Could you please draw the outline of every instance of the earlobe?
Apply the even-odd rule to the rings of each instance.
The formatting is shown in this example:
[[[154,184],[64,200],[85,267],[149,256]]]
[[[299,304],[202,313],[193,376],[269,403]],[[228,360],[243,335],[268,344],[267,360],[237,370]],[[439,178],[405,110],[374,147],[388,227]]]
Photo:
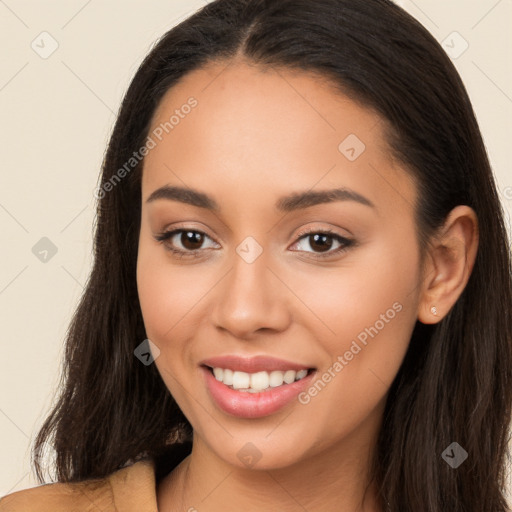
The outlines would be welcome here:
[[[418,320],[425,324],[434,324],[440,322],[446,315],[457,301],[467,284],[475,263],[478,246],[478,220],[474,210],[467,206],[458,206],[451,211],[439,232],[431,241],[426,261],[429,261],[424,270],[423,281],[418,309]]]

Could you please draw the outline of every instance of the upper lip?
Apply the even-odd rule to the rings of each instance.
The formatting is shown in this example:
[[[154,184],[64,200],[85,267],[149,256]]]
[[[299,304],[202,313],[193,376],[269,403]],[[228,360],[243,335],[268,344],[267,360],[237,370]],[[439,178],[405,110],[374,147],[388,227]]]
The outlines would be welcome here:
[[[263,355],[250,357],[244,357],[236,355],[226,355],[208,358],[200,362],[201,365],[213,368],[218,367],[218,368],[229,369],[236,371],[242,371],[248,373],[255,373],[261,371],[280,371],[293,370],[297,371],[310,369],[312,366]]]

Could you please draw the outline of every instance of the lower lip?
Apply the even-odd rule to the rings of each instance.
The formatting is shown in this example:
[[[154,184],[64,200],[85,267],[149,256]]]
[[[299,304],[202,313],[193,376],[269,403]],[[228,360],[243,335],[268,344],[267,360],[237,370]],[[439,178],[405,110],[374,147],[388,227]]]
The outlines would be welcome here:
[[[299,394],[309,386],[315,373],[317,372],[313,371],[304,378],[290,384],[286,384],[273,388],[268,391],[263,391],[258,393],[242,392],[234,390],[217,380],[208,368],[201,367],[207,386],[212,397],[218,406],[225,412],[234,416],[242,418],[257,418],[267,416],[278,411],[294,400]]]

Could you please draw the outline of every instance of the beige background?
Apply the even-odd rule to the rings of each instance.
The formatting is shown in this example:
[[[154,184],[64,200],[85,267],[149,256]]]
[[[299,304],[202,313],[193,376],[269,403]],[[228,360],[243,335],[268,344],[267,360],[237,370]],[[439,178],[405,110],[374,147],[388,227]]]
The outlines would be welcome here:
[[[0,368],[0,495],[37,485],[30,471],[30,445],[32,437],[49,409],[58,380],[63,341],[67,326],[90,269],[94,207],[93,191],[96,185],[103,153],[123,94],[140,61],[160,35],[204,4],[203,0],[130,1],[66,0],[0,0],[1,63],[0,67],[1,157],[0,184],[0,221],[2,244],[0,272],[0,309],[2,330]],[[512,76],[509,59],[512,52],[512,0],[401,0],[400,4],[424,24],[439,41],[447,40],[452,52],[461,53],[467,40],[469,48],[454,60],[473,101],[509,220],[512,209],[512,174],[509,163],[512,126]],[[48,237],[58,250],[45,264],[33,254],[32,247],[43,237]],[[58,44],[57,50],[45,60],[31,47],[32,42],[39,53],[51,50],[54,39]]]

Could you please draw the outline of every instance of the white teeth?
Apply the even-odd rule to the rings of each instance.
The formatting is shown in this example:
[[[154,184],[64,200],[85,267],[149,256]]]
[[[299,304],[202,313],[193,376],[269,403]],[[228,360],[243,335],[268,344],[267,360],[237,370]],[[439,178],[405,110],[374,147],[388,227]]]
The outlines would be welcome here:
[[[251,374],[245,372],[215,367],[213,371],[215,379],[234,389],[244,392],[256,393],[286,384],[290,384],[305,377],[308,373],[308,370],[301,370],[297,372],[293,370],[281,371],[274,371],[270,372],[262,371]]]
[[[227,385],[232,385],[233,383],[233,371],[229,369],[224,369],[223,372],[222,382]]]
[[[298,380],[303,378],[307,375],[308,371],[309,370],[301,370],[297,372],[296,379]]]
[[[234,389],[245,389],[249,387],[250,385],[250,376],[248,373],[237,371],[236,370],[233,374],[233,380],[232,385]]]
[[[296,372],[292,370],[289,370],[284,373],[283,379],[286,384],[290,384],[293,382],[294,382],[297,372]]]
[[[250,375],[250,386],[247,386],[255,390],[263,390],[269,387],[269,376],[267,372],[261,371],[262,372],[255,373]]]
[[[280,371],[272,371],[270,374],[269,379],[269,383],[270,387],[277,387],[282,385],[284,380],[284,373]]]

